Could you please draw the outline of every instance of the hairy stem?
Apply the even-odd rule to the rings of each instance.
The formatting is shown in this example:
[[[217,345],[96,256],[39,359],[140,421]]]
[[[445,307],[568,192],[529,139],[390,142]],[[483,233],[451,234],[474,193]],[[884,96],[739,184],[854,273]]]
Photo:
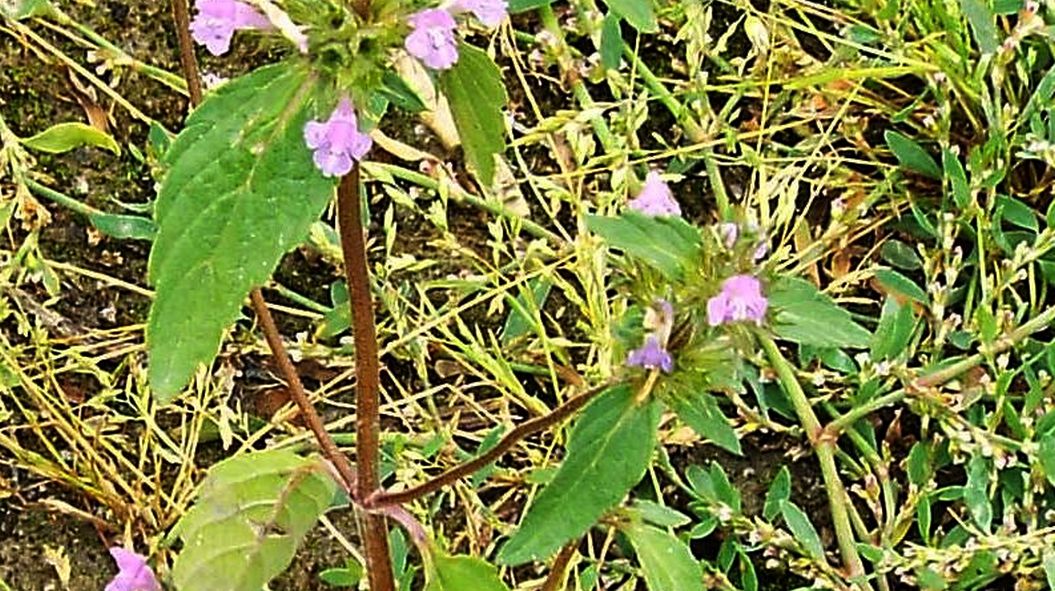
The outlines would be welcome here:
[[[594,388],[568,400],[547,414],[530,420],[519,425],[500,440],[498,444],[479,456],[456,466],[421,484],[399,492],[381,492],[365,499],[364,504],[369,507],[379,507],[389,505],[406,503],[436,491],[474,473],[494,461],[526,437],[547,429],[571,416],[610,385],[606,384]]]
[[[797,415],[808,436],[820,464],[825,487],[828,494],[832,520],[842,560],[850,578],[862,580],[860,584],[864,589],[871,589],[871,585],[864,581],[864,567],[856,548],[856,544],[847,507],[851,501],[839,476],[835,458],[836,439],[823,437],[824,431],[790,364],[783,355],[772,338],[767,335],[759,334],[760,342],[791,402]]]
[[[357,486],[354,496],[360,500],[367,499],[380,489],[379,464],[380,399],[378,349],[364,234],[361,213],[359,168],[357,163],[350,173],[343,177],[338,188],[338,223],[351,304],[355,353],[356,386]],[[394,591],[395,586],[392,574],[386,522],[380,514],[362,513],[360,520],[371,591]]]

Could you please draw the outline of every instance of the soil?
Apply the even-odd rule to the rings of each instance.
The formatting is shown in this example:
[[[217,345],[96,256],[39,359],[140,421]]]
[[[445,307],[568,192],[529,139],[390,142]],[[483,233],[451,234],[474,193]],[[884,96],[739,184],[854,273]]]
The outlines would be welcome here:
[[[66,589],[79,591],[100,590],[115,571],[106,549],[116,539],[112,532],[101,532],[91,521],[42,509],[38,500],[65,494],[35,482],[29,490],[0,500],[0,579],[16,590]],[[44,63],[36,52],[8,37],[0,50],[0,114],[16,134],[27,137],[59,121],[83,121],[86,113],[75,97],[69,71],[53,58]],[[672,454],[676,467],[719,461],[742,492],[747,513],[758,514],[767,486],[780,466],[787,464],[794,471],[793,499],[813,518],[825,541],[831,537],[827,506],[813,458],[793,460],[787,456],[794,442],[755,436],[744,440],[745,456],[733,456],[706,446],[678,449]],[[119,158],[101,157],[92,149],[81,149],[62,156],[39,156],[36,171],[46,171],[54,185],[95,207],[109,211],[120,211],[119,203],[147,203],[154,198],[154,181],[150,167],[126,149]],[[94,233],[81,216],[46,202],[53,219],[39,238],[43,257],[144,286],[149,243],[113,240]],[[78,3],[65,3],[71,15],[141,59],[173,72],[178,71],[176,43],[169,26],[168,2],[156,0],[97,0],[94,10]],[[150,300],[73,273],[64,273],[61,291],[49,308],[73,324],[78,332],[126,326],[144,322]],[[343,565],[345,550],[320,528],[303,545],[290,570],[270,586],[273,591],[324,589],[317,576],[323,569]],[[300,251],[284,259],[275,276],[281,283],[319,302],[329,303],[329,285],[340,276],[335,266],[312,252]],[[129,72],[118,88],[124,97],[169,129],[177,131],[186,108],[186,101],[148,77]],[[400,231],[395,251],[426,255],[445,263],[426,272],[437,277],[459,271],[459,258],[429,250],[438,230],[418,216],[396,208]],[[486,259],[488,255],[484,213],[452,204],[450,230]],[[122,145],[146,146],[148,129],[104,97],[95,98],[110,116],[111,132]],[[203,58],[203,71],[228,75],[269,60],[268,50],[245,42],[223,61]],[[691,175],[678,190],[701,197],[687,205],[687,216],[703,220],[714,208],[705,179]],[[64,584],[57,569],[44,559],[46,548],[63,548],[69,561],[69,582]],[[763,589],[794,588],[803,583],[784,574],[762,572]],[[83,50],[41,27],[33,27],[76,59],[83,59]],[[0,481],[29,482],[33,479],[8,467],[10,461],[0,453]],[[392,363],[404,387],[412,389],[421,384],[411,368]],[[282,329],[287,335],[311,329],[304,320],[281,316]],[[333,516],[338,529],[354,539],[355,527],[346,511]],[[564,91],[552,84],[539,90],[538,97],[560,104]],[[39,303],[52,298],[40,284],[27,284],[22,288]],[[237,363],[269,377],[267,364],[259,359],[247,358]],[[658,130],[669,130],[674,121],[657,110],[653,122]],[[667,61],[664,48],[655,49],[655,65],[661,74]],[[734,17],[715,6],[717,26],[734,22]],[[489,322],[482,310],[469,315],[468,322]],[[99,387],[90,377],[79,388]],[[731,168],[727,181],[735,184],[738,174]],[[703,545],[701,555],[711,555],[717,550]],[[439,153],[435,141],[425,146]],[[523,102],[523,97],[512,96],[512,103]],[[76,498],[69,503],[84,508]],[[550,157],[539,153],[539,162]],[[735,44],[747,43],[737,36]]]

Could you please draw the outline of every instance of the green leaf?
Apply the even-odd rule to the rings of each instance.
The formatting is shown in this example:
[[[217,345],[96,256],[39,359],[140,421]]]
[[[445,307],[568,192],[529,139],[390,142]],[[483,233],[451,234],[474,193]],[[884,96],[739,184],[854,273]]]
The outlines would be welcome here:
[[[508,293],[506,297],[512,300],[511,307],[502,331],[502,343],[507,344],[527,333],[536,325],[532,312],[541,309],[544,305],[552,287],[552,281],[542,277],[536,277],[528,281],[528,285],[520,288],[520,293],[514,300]]]
[[[511,14],[515,14],[551,5],[554,0],[510,0],[508,6],[508,12]]]
[[[1034,232],[1039,232],[1039,225],[1034,211],[1028,205],[1017,199],[1005,195],[1001,195],[996,198],[997,207],[1001,210],[1002,219],[1016,226],[1030,230]]]
[[[922,262],[916,252],[907,244],[898,240],[892,239],[884,242],[880,249],[880,256],[887,262],[896,267],[908,270],[914,270],[922,268]]]
[[[766,520],[772,521],[776,516],[782,512],[783,504],[790,499],[791,487],[791,483],[790,472],[786,466],[782,466],[770,485],[766,495],[763,510],[763,515]]]
[[[990,463],[988,459],[980,455],[976,455],[969,461],[967,470],[968,474],[968,480],[964,490],[964,502],[969,510],[977,526],[984,532],[988,533],[991,527],[993,515],[993,509],[987,492],[989,484]]]
[[[95,212],[89,215],[89,220],[96,229],[105,234],[114,238],[122,239],[153,240],[157,230],[156,225],[151,219],[139,216]]]
[[[604,68],[609,69],[617,69],[620,65],[624,43],[621,30],[621,19],[617,13],[613,12],[609,12],[605,17],[603,21],[601,32],[600,50],[601,62]]]
[[[387,71],[383,74],[382,81],[382,85],[380,92],[395,105],[400,108],[411,113],[418,113],[426,110],[427,107],[424,102],[420,97],[399,74],[392,71]]]
[[[650,501],[642,500],[636,500],[633,506],[642,520],[648,523],[661,527],[680,527],[691,523],[691,518],[673,508]]]
[[[775,310],[774,321],[774,331],[778,337],[792,342],[819,347],[833,347],[864,348],[868,346],[872,335],[854,321],[849,313],[835,304],[828,296],[822,293],[811,283],[802,279],[790,277],[782,277],[769,287],[769,300],[771,308]]]
[[[887,130],[884,134],[885,141],[902,167],[906,169],[934,179],[941,179],[941,170],[932,156],[913,140],[895,131]]]
[[[506,102],[506,94],[500,70],[486,52],[467,44],[459,44],[459,58],[454,67],[442,72],[439,77],[439,85],[451,108],[452,115],[468,161],[484,185],[492,185],[495,168],[494,156],[505,151],[505,122],[502,110]]]
[[[964,169],[957,156],[948,148],[944,148],[942,152],[942,159],[945,176],[950,181],[953,200],[959,208],[967,208],[971,203],[971,196],[970,187]]]
[[[816,530],[806,514],[792,502],[786,501],[781,504],[781,513],[787,525],[793,536],[814,559],[820,562],[824,562],[824,547]]]
[[[478,558],[464,555],[451,556],[435,553],[427,561],[427,582],[424,591],[463,591],[467,590],[480,591],[505,591],[509,588],[502,582],[498,575],[495,567]]]
[[[645,33],[652,33],[658,31],[658,26],[651,0],[606,0],[611,10],[617,13],[621,16],[632,26],[639,31]]]
[[[147,328],[150,362],[150,382],[160,402],[169,401],[186,383],[199,365],[214,358],[225,330],[235,321],[248,291],[266,282],[282,255],[301,242],[332,197],[334,182],[318,173],[303,140],[303,127],[312,114],[316,84],[303,68],[290,64],[269,65],[221,87],[194,111],[165,156],[170,168],[163,180],[156,206],[158,231],[150,258],[149,275],[157,290]]]
[[[620,502],[645,473],[655,445],[660,406],[655,399],[638,403],[634,390],[624,384],[608,390],[588,405],[577,422],[569,438],[566,458],[551,482],[545,487],[528,510],[519,528],[500,551],[499,560],[506,564],[515,565],[549,556],[568,541],[583,534],[608,510]]]
[[[878,325],[872,339],[870,353],[871,360],[880,361],[886,359],[892,359],[904,352],[911,340],[915,325],[915,317],[912,305],[900,305],[895,297],[887,297],[884,303]]]
[[[1043,435],[1040,441],[1038,453],[1041,466],[1046,477],[1051,484],[1055,487],[1055,432],[1048,432]]]
[[[995,21],[995,16],[985,0],[961,0],[961,7],[968,21],[976,43],[983,54],[993,54],[1000,48],[999,36]]]
[[[904,296],[925,305],[929,305],[929,299],[926,293],[914,282],[900,273],[891,269],[880,268],[875,271],[875,276],[877,280],[883,287],[891,292]]]
[[[605,239],[612,248],[619,249],[655,268],[669,279],[677,279],[696,264],[699,258],[701,243],[698,231],[681,218],[669,216],[655,217],[647,216],[634,211],[627,211],[616,217],[588,215],[586,219],[587,228]]]
[[[48,16],[54,14],[55,10],[51,2],[47,0],[0,0],[0,15],[15,20],[22,20],[27,18]]]
[[[325,570],[319,574],[319,578],[324,582],[331,586],[340,587],[357,587],[364,574],[363,566],[354,559],[348,559],[344,568],[333,568]]]
[[[694,557],[686,544],[667,531],[639,523],[632,523],[622,529],[634,548],[642,568],[649,591],[687,591],[703,589],[703,573],[699,563]]]
[[[918,486],[922,486],[931,480],[933,473],[931,453],[929,444],[917,441],[912,447],[909,454],[907,462],[907,470],[910,482]]]
[[[742,453],[738,436],[720,409],[717,402],[713,396],[705,392],[700,391],[672,396],[669,402],[680,419],[702,437],[730,452],[738,455]]]
[[[338,487],[320,459],[301,457],[288,450],[273,450],[239,455],[214,465],[209,471],[196,503],[176,525],[173,533],[181,538],[183,547],[173,566],[172,579],[179,591],[257,591],[289,565],[300,542],[332,502]]]
[[[82,146],[92,146],[102,148],[119,155],[121,151],[117,142],[109,135],[104,132],[85,124],[77,122],[68,122],[55,125],[32,137],[21,140],[22,144],[31,149],[52,154],[61,154]]]
[[[1042,563],[1049,589],[1055,589],[1055,551],[1049,549],[1045,549],[1042,554]]]

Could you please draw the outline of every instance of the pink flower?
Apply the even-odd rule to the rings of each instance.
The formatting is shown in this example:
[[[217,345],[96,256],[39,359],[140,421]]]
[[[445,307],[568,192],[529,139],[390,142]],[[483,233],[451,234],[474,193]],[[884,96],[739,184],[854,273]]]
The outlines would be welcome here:
[[[737,275],[726,279],[723,283],[719,294],[709,299],[707,304],[708,322],[711,326],[748,320],[761,324],[765,316],[768,306],[768,301],[762,293],[760,280],[750,275]]]
[[[649,216],[681,216],[680,206],[674,198],[668,185],[663,181],[658,172],[650,171],[646,178],[645,184],[637,197],[627,202],[630,208]]]
[[[200,44],[205,45],[209,52],[217,56],[224,54],[229,50],[232,37],[236,30],[255,29],[266,29],[271,27],[270,21],[250,5],[236,0],[196,0],[195,7],[198,13],[190,24],[190,30],[194,39]]]
[[[354,161],[360,161],[373,145],[370,136],[359,131],[354,107],[349,99],[343,98],[326,122],[314,120],[308,122],[304,129],[305,144],[314,151],[313,159],[316,165],[325,176],[336,177],[342,176],[350,172]]]
[[[666,373],[670,373],[673,369],[673,359],[669,352],[661,345],[657,336],[653,335],[648,335],[643,346],[630,352],[628,356],[626,364],[632,367],[642,367],[648,369],[660,369]]]
[[[470,12],[484,25],[488,27],[494,27],[500,24],[506,17],[508,13],[508,4],[506,0],[456,0],[450,9],[455,12]]]
[[[134,552],[118,547],[113,547],[108,550],[118,566],[119,572],[109,584],[105,587],[105,591],[160,591],[161,589],[154,573],[146,562],[144,557]]]
[[[430,68],[439,70],[448,69],[458,60],[457,44],[454,33],[456,22],[449,12],[441,9],[425,9],[411,16],[408,21],[414,29],[405,39],[405,47],[408,52],[419,59]]]

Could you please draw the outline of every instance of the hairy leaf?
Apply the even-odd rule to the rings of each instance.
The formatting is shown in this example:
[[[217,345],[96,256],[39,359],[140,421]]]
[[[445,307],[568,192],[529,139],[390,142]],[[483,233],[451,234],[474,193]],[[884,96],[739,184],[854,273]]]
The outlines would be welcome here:
[[[567,448],[567,457],[556,474],[528,510],[519,528],[502,549],[499,556],[501,562],[514,565],[549,556],[569,540],[583,534],[609,509],[619,503],[643,476],[655,445],[660,406],[655,400],[641,402],[635,401],[635,392],[628,386],[620,385],[602,394],[585,409],[572,431]]]
[[[614,248],[619,249],[657,269],[669,279],[677,279],[698,261],[701,243],[698,231],[679,217],[650,217],[634,211],[626,211],[617,217],[587,215],[586,223],[589,230],[601,236]]]
[[[505,121],[502,111],[507,99],[500,70],[486,52],[467,44],[460,44],[459,49],[459,59],[453,67],[439,75],[439,84],[442,92],[449,102],[454,121],[468,161],[485,186],[492,183],[495,171],[494,156],[505,151]]]
[[[639,523],[633,523],[623,530],[636,552],[644,574],[649,591],[690,591],[703,589],[703,573],[699,563],[693,556],[688,546],[676,537],[664,530]]]
[[[191,116],[165,156],[170,168],[163,181],[156,206],[158,231],[150,258],[149,275],[157,294],[150,313],[147,333],[150,356],[150,380],[156,397],[166,402],[186,384],[198,365],[214,358],[225,330],[233,323],[249,290],[266,282],[282,255],[300,243],[331,198],[334,182],[317,172],[303,138],[303,126],[311,114],[317,84],[307,72],[295,65],[279,64],[259,69],[216,90]]]
[[[809,282],[801,279],[785,277],[773,284],[770,289],[769,298],[770,304],[775,311],[774,332],[781,338],[802,344],[823,347],[866,348],[871,340],[870,333],[855,322],[847,311],[841,308]]]
[[[172,579],[180,591],[258,591],[271,579],[287,568],[299,543],[333,501],[338,486],[318,458],[305,458],[287,450],[274,450],[240,455],[217,464],[210,469],[197,502],[176,525],[173,533],[181,538],[183,548],[173,565]]]

